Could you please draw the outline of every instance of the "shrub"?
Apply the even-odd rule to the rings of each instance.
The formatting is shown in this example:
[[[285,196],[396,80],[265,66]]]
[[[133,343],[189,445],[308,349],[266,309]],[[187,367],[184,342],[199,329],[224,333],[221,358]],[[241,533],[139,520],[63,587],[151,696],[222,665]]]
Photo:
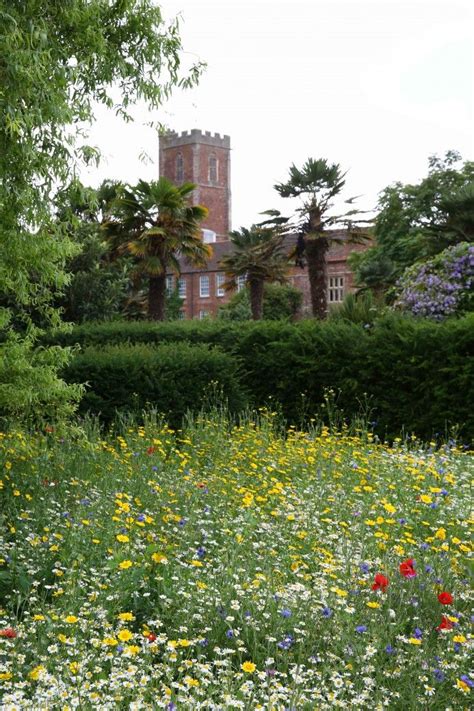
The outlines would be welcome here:
[[[473,310],[474,304],[473,290],[474,284],[474,246],[465,242],[449,248],[422,264],[416,264],[407,270],[397,284],[399,294],[395,306],[416,316],[421,316],[441,320],[449,316]]]
[[[299,313],[303,298],[302,292],[291,285],[282,285],[269,283],[264,285],[263,314],[263,320],[295,320]],[[219,309],[218,318],[230,321],[243,321],[251,319],[250,299],[248,289],[243,289],[232,297],[229,303]]]
[[[154,347],[141,344],[112,345],[101,349],[88,348],[67,367],[63,377],[69,382],[87,383],[86,393],[79,408],[82,413],[89,412],[99,415],[104,422],[111,422],[119,411],[141,413],[143,409],[152,407],[164,415],[173,426],[179,426],[187,410],[197,411],[214,392],[219,392],[223,400],[228,403],[230,411],[242,410],[246,403],[244,389],[238,378],[238,360],[220,350],[203,345],[191,345],[183,343],[171,343]]]

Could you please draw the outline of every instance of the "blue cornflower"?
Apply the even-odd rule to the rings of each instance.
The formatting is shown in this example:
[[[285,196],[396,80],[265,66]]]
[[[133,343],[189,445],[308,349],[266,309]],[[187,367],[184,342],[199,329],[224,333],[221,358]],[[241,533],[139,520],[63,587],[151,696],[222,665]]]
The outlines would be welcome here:
[[[286,634],[288,635],[285,635],[284,639],[277,644],[278,647],[283,650],[287,650],[292,646],[294,639],[291,634]]]
[[[364,573],[368,573],[369,571],[369,567],[368,563],[365,562],[360,565],[360,570]]]
[[[385,648],[385,652],[388,654],[393,654],[395,651],[394,647],[390,644],[388,644]]]
[[[444,681],[445,677],[445,676],[444,672],[439,669],[434,669],[433,674],[436,680],[440,682]]]
[[[356,632],[361,633],[363,633],[367,631],[367,626],[365,625],[360,625],[356,627]]]
[[[196,554],[199,559],[204,558],[206,551],[204,547],[202,546],[200,546],[197,550]]]
[[[292,615],[291,610],[285,608],[280,611],[281,616],[285,618],[288,618]]]
[[[187,523],[187,519],[185,518],[181,518],[178,522],[178,526],[181,527],[182,527]]]
[[[230,639],[233,638],[234,635],[233,630],[230,629],[226,631],[226,637]]]
[[[142,522],[144,522],[146,518],[146,515],[142,513],[138,515],[137,520],[137,521]]]
[[[414,638],[419,639],[421,639],[423,635],[423,633],[421,629],[419,628],[415,628],[414,634]]]
[[[206,638],[202,638],[204,639],[199,640],[198,644],[203,647],[206,647],[209,643],[207,639]]]
[[[434,570],[433,569],[432,566],[428,565],[426,565],[425,568],[425,572],[430,573]]]
[[[474,681],[473,681],[466,675],[461,675],[460,678],[460,680],[464,682],[465,684],[469,686],[469,688],[474,688]]]
[[[331,609],[328,607],[324,607],[322,611],[322,613],[323,617],[328,618],[330,618],[331,617],[333,613]]]

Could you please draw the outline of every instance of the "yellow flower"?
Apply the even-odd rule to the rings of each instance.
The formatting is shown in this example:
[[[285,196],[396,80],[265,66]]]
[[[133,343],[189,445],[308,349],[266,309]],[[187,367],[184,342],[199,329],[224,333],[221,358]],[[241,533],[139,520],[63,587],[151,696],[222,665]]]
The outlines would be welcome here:
[[[33,616],[33,620],[36,621],[44,621],[45,619],[44,615],[40,614],[37,614]]]
[[[191,645],[192,644],[189,640],[185,639],[179,639],[178,642],[178,646],[185,647],[187,647]]]
[[[413,637],[409,639],[408,642],[413,645],[421,645],[423,640],[416,638]]]
[[[130,656],[134,656],[135,654],[139,653],[140,649],[140,647],[136,645],[127,645],[124,650],[126,654]]]
[[[436,538],[441,540],[445,540],[446,538],[446,529],[444,528],[438,528],[434,536]]]
[[[118,643],[116,639],[112,637],[107,637],[102,640],[102,644],[106,646],[116,646]]]
[[[249,661],[245,661],[241,666],[241,668],[244,672],[248,673],[252,673],[256,670],[256,665]]]
[[[455,635],[453,638],[453,642],[462,644],[466,642],[467,641],[465,636],[461,635]]]
[[[200,686],[200,684],[198,680],[193,678],[189,676],[186,676],[184,680],[186,684],[190,687],[196,687]]]
[[[69,624],[75,624],[78,622],[78,618],[76,616],[72,615],[68,615],[65,619],[65,622]]]
[[[9,681],[12,677],[12,673],[8,672],[2,672],[4,673],[0,673],[0,681]]]
[[[466,693],[470,693],[470,689],[469,685],[462,680],[461,679],[457,679],[456,682],[457,686],[464,692]]]
[[[133,562],[129,560],[125,560],[121,562],[118,567],[123,570],[125,570],[129,568],[133,565]]]
[[[129,540],[130,540],[128,536],[123,534],[118,534],[116,537],[117,541],[124,543],[129,542]]]
[[[367,602],[367,606],[370,608],[371,608],[375,609],[380,607],[380,604],[377,602]]]
[[[151,557],[154,562],[159,564],[160,563],[165,564],[169,563],[167,558],[164,554],[160,553],[154,553]]]
[[[39,679],[42,674],[46,671],[44,666],[43,665],[39,665],[37,666],[31,670],[28,675],[31,679],[35,681]]]
[[[432,502],[432,497],[428,495],[424,494],[423,494],[421,495],[420,496],[420,501],[426,504],[431,504]]]
[[[203,563],[199,560],[193,560],[190,562],[192,566],[197,567],[203,567]]]
[[[122,612],[124,613],[120,613],[117,617],[122,621],[132,621],[135,619],[134,615],[130,612]]]
[[[76,662],[71,662],[69,665],[69,669],[71,673],[71,674],[76,675],[79,670],[79,664]]]
[[[126,629],[122,629],[117,635],[118,639],[123,642],[126,642],[130,640],[133,636],[133,634],[128,630]]]

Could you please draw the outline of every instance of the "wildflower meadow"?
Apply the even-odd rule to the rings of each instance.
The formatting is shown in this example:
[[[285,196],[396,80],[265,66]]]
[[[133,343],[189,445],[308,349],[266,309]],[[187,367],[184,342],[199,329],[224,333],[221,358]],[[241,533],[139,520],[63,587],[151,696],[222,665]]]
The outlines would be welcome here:
[[[255,423],[232,424],[217,417],[199,418],[180,431],[152,422],[108,438],[11,433],[1,435],[0,602],[0,709],[32,709],[322,709],[348,707],[378,709],[469,709],[472,702],[474,679],[470,666],[472,579],[469,574],[472,456],[451,445],[439,448],[397,441],[391,446],[376,442],[369,434],[332,433],[326,429],[307,433],[279,430],[270,413]]]

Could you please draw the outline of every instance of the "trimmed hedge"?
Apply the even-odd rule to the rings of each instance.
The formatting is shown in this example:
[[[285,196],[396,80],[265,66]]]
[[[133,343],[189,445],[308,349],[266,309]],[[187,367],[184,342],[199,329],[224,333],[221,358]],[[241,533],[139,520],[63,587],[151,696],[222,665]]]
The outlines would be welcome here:
[[[309,417],[315,414],[323,401],[324,390],[329,387],[339,394],[337,404],[349,419],[360,411],[361,403],[368,399],[380,437],[397,437],[403,430],[427,440],[438,435],[444,436],[450,427],[457,426],[464,442],[474,439],[474,314],[461,319],[435,323],[419,319],[390,315],[370,326],[334,321],[305,321],[295,324],[276,322],[258,322],[233,324],[217,321],[152,324],[148,323],[117,323],[86,325],[77,329],[63,342],[101,345],[124,342],[147,342],[146,359],[154,358],[153,377],[158,377],[160,356],[182,347],[187,355],[181,364],[177,350],[175,359],[166,357],[168,381],[160,380],[159,389],[167,388],[169,395],[161,395],[155,402],[167,412],[179,415],[186,409],[180,403],[188,388],[183,383],[203,380],[200,368],[205,369],[208,356],[213,361],[210,371],[217,371],[220,376],[208,375],[228,387],[235,410],[239,400],[257,407],[267,403],[269,398],[280,403],[283,413],[291,423],[301,424],[302,412]],[[121,392],[120,407],[134,406],[133,398],[127,401],[124,383],[110,380],[108,360],[97,348],[77,357],[66,374],[69,381],[90,381],[91,388],[82,407],[103,411],[103,400],[115,399],[114,388]],[[137,384],[127,392],[140,392],[140,406],[151,400]],[[186,406],[194,407],[200,398],[195,394],[186,400]],[[105,350],[118,358],[122,348],[111,351],[109,347]],[[218,345],[221,351],[206,348],[203,344]],[[136,362],[137,375],[131,380],[138,381],[141,366]],[[93,400],[96,391],[101,393],[100,403]],[[129,378],[128,369],[120,367],[125,379]],[[197,362],[190,357],[194,349],[199,356]],[[224,369],[228,367],[229,381],[225,381]],[[180,376],[175,376],[174,369],[179,369]],[[176,387],[176,401],[171,393]]]
[[[154,347],[143,345],[113,345],[100,349],[88,348],[71,362],[62,376],[69,382],[87,383],[87,391],[80,404],[80,412],[93,412],[106,422],[111,422],[118,412],[134,411],[139,413],[146,408],[153,407],[166,416],[168,422],[173,426],[179,426],[187,411],[196,411],[217,392],[226,400],[231,411],[241,410],[247,403],[238,375],[238,361],[229,355],[205,345],[191,346],[185,343],[172,343]]]

